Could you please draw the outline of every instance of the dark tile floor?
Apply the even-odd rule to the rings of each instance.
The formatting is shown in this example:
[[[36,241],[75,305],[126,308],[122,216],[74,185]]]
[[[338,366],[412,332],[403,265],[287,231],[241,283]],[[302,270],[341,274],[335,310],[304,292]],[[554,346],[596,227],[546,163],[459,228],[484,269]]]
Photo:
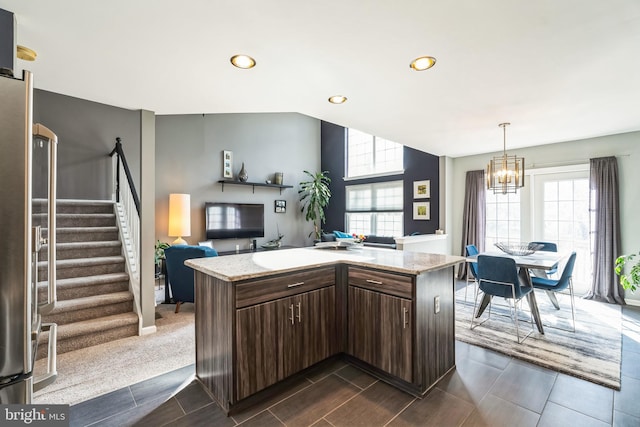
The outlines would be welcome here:
[[[70,412],[71,426],[128,426],[132,425],[157,426],[321,426],[533,426],[640,426],[640,308],[624,307],[623,312],[622,388],[619,392],[508,357],[491,351],[456,341],[456,357],[457,369],[446,377],[424,399],[416,399],[343,362],[334,362],[301,378],[281,394],[227,418],[194,377],[193,365],[72,406]]]

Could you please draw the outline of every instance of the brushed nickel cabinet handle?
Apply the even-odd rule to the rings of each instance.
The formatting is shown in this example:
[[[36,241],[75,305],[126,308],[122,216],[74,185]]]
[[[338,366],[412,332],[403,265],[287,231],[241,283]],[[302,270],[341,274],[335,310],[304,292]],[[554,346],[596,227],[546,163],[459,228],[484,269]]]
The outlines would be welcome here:
[[[292,325],[294,325],[294,306],[292,303],[289,308],[290,308],[290,316],[289,320],[290,320]]]
[[[302,282],[292,283],[294,284],[290,284],[286,287],[291,288],[299,286],[304,285],[305,282],[303,280]]]
[[[407,313],[408,315],[408,309],[405,307],[403,307],[403,329],[407,329],[406,328],[408,324]]]
[[[301,302],[297,303],[297,312],[298,310],[297,316],[298,322],[301,323]]]
[[[366,282],[369,283],[378,285],[382,285],[383,283],[380,281],[369,279],[367,279]]]

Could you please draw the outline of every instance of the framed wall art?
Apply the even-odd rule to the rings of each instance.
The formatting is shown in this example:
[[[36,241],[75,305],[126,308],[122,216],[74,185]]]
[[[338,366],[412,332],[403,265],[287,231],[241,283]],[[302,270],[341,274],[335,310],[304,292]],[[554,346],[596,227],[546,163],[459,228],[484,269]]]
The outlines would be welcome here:
[[[430,202],[413,202],[413,220],[430,220]]]
[[[430,198],[430,180],[424,180],[420,181],[414,181],[413,186],[414,184],[414,188],[413,197],[415,199],[423,199]]]
[[[274,211],[277,213],[286,213],[286,200],[275,200],[274,205]]]
[[[232,151],[223,150],[223,177],[232,179],[233,178],[233,174],[232,170],[233,166],[233,155]]]

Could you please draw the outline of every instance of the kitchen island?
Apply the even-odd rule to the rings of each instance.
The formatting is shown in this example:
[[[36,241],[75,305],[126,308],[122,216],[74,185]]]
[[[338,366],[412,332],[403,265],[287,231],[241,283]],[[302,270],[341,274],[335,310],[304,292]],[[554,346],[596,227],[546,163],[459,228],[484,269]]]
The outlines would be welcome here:
[[[196,374],[227,413],[265,395],[278,384],[328,358],[342,357],[378,378],[416,396],[422,396],[455,366],[454,337],[454,265],[464,261],[462,257],[378,249],[335,250],[329,249],[301,248],[189,260],[185,264],[195,269],[195,294]]]

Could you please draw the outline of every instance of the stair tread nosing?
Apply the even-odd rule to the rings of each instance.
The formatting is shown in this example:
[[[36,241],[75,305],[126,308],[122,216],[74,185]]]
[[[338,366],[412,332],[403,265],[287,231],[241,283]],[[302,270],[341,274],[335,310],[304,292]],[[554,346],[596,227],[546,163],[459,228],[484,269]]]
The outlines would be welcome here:
[[[101,295],[84,297],[59,301],[56,302],[56,307],[44,317],[54,315],[63,312],[68,312],[113,304],[116,304],[133,300],[133,297],[131,293],[127,291],[123,291],[121,292],[117,292]]]
[[[107,232],[118,231],[118,226],[106,226],[84,227],[57,227],[57,233],[60,234],[81,233],[82,232],[88,233]]]
[[[76,258],[68,259],[56,260],[56,268],[60,269],[77,267],[82,266],[90,266],[110,264],[116,264],[121,263],[125,261],[125,257],[121,255],[113,256],[96,257],[86,258]],[[38,261],[38,268],[45,268],[47,265],[47,261]]]
[[[87,248],[110,247],[121,246],[121,242],[118,240],[108,240],[106,241],[96,241],[74,242],[64,242],[56,244],[58,252],[62,249],[78,249]],[[43,249],[48,248],[48,244],[44,244],[46,245],[42,245]]]
[[[57,287],[69,287],[69,288],[82,286],[102,284],[124,281],[129,281],[129,275],[125,272],[118,273],[110,273],[91,276],[75,277],[73,278],[57,279],[56,282]],[[39,288],[48,286],[48,281],[42,281],[38,283]]]
[[[75,218],[73,217],[84,218],[90,217],[92,218],[96,217],[105,218],[115,218],[115,213],[92,212],[72,213],[66,213],[56,213],[56,218]],[[34,213],[33,216],[45,217],[49,214],[44,212],[40,212],[38,213]]]
[[[57,325],[57,337],[58,341],[92,333],[99,333],[103,331],[127,326],[138,323],[138,315],[133,312],[129,312],[119,314],[66,324]],[[45,333],[40,335],[39,342],[42,344],[48,342],[48,334]]]

